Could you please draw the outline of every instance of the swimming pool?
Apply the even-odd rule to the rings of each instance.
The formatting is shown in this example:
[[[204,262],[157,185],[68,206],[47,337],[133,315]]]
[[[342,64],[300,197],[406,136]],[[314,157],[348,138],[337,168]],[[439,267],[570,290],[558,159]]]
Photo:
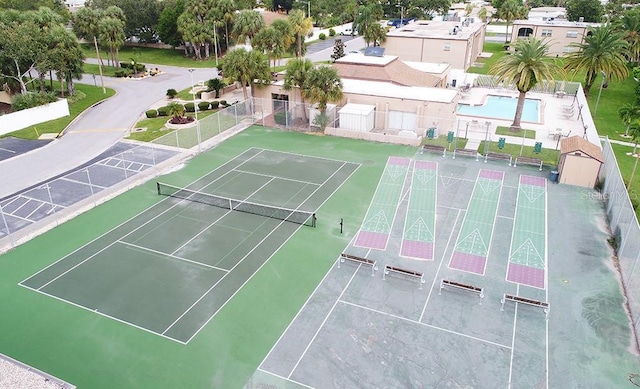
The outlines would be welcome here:
[[[517,105],[517,97],[501,96],[489,95],[483,105],[473,106],[466,104],[458,104],[457,114],[489,118],[511,120],[514,118]],[[540,107],[540,100],[534,99],[525,99],[521,121],[539,123],[541,122]]]

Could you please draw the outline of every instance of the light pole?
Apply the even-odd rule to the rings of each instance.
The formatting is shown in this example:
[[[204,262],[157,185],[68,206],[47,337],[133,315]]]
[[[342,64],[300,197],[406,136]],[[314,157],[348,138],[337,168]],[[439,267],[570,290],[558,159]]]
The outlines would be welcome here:
[[[401,13],[400,22],[400,26],[398,27],[402,27],[403,23],[403,15],[404,7],[405,6],[401,5],[401,0],[398,0],[396,7],[400,8]]]
[[[196,123],[197,136],[198,148],[198,152],[202,151],[201,150],[201,141],[200,124],[198,120],[198,108],[196,104],[195,91],[195,86],[193,76],[193,72],[196,70],[193,68],[188,69],[188,70],[190,74],[192,87],[192,94],[194,107],[194,111]]]
[[[310,1],[299,0],[295,0],[299,2],[306,3],[307,5],[307,16],[308,18],[312,17],[310,15]]]
[[[606,77],[606,73],[603,71],[600,72],[602,76],[601,84],[599,92],[595,106],[594,110],[594,114],[593,117],[595,118],[597,114],[597,111],[601,95],[604,83]]]

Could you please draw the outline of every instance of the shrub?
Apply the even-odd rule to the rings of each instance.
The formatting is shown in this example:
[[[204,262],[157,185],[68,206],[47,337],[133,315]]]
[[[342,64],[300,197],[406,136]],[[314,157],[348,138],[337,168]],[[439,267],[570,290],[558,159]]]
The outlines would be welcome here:
[[[154,109],[146,111],[146,117],[149,118],[154,118],[158,117],[158,110]]]
[[[218,101],[212,101],[211,104],[211,108],[214,109],[218,109],[218,108],[220,104],[220,102]]]
[[[195,94],[196,99],[201,99],[202,95],[202,91],[199,91],[196,93]]]
[[[198,103],[198,110],[200,111],[204,111],[209,109],[209,107],[210,103],[207,101],[203,101]]]
[[[116,70],[113,74],[117,77],[127,77],[131,75],[132,73],[132,71],[127,69],[123,70]]]
[[[175,98],[178,93],[175,89],[172,88],[167,90],[166,95],[168,97],[171,99]]]
[[[57,97],[52,93],[48,93],[36,92],[38,93],[27,92],[29,93],[19,94],[13,97],[12,108],[14,111],[18,111],[43,105],[57,101]]]
[[[135,71],[139,73],[147,71],[146,70],[146,65],[144,64],[136,64],[135,67]]]
[[[120,62],[120,68],[125,69],[129,69],[131,68],[131,64],[127,62]]]
[[[277,124],[284,125],[291,124],[291,115],[289,112],[285,111],[280,111],[282,112],[275,113],[274,116],[274,120]]]
[[[336,33],[334,29],[332,28],[330,28],[329,31],[329,36],[332,37],[336,35]]]
[[[168,116],[169,114],[169,108],[168,106],[164,106],[157,109],[158,116]]]
[[[227,106],[227,101],[225,100],[220,100],[220,105],[223,106]]]
[[[324,33],[320,33],[319,35],[319,39],[322,40],[326,40],[326,35]]]
[[[195,107],[194,103],[190,102],[185,104],[184,103],[184,107],[187,112],[195,112]]]

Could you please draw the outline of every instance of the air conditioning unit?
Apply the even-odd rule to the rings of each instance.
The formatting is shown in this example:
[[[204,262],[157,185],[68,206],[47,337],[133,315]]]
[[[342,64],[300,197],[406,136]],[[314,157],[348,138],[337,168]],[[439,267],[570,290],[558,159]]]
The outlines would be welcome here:
[[[579,23],[583,23],[584,21],[584,17],[579,17],[578,23],[579,21]]]

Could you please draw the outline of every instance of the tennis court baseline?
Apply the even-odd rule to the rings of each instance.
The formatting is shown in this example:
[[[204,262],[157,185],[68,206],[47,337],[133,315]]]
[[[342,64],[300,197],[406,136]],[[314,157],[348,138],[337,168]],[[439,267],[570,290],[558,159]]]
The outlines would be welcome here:
[[[99,314],[181,343],[188,343],[203,327],[300,227],[307,221],[282,217],[282,207],[307,215],[313,214],[355,171],[359,164],[252,148],[188,185],[179,197],[162,197],[158,203],[25,280],[21,282],[22,286]],[[228,208],[199,200],[203,198],[226,198],[235,205]]]

